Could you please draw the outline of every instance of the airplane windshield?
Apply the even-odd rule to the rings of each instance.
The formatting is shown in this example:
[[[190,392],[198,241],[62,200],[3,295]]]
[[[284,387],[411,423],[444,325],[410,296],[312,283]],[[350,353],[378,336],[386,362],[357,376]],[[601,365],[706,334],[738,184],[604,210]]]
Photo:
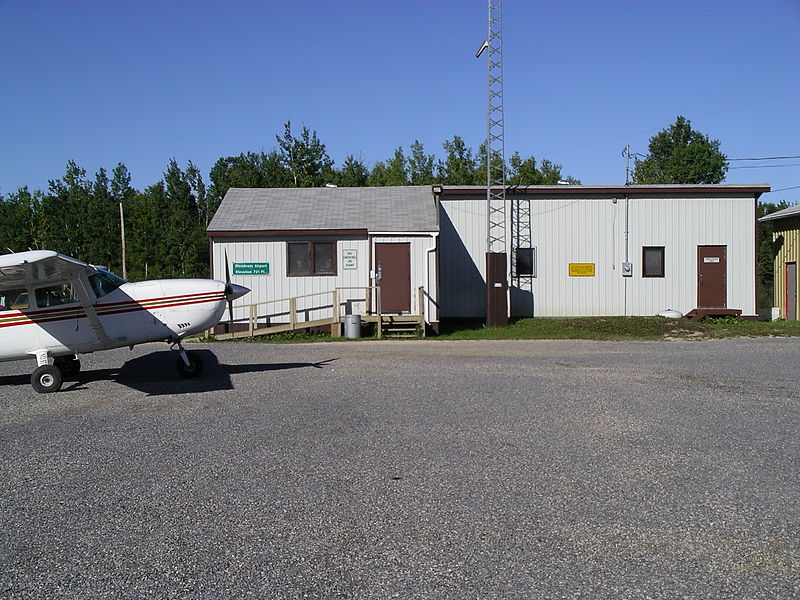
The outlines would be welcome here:
[[[123,284],[126,283],[126,280],[108,271],[98,269],[95,274],[92,275],[88,278],[97,298],[105,296],[118,288]]]

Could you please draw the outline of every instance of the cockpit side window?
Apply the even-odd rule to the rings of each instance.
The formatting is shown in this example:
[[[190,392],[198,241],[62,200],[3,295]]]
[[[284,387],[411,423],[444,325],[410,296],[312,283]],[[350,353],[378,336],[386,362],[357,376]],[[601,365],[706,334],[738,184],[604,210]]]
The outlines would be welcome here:
[[[79,301],[77,295],[69,281],[61,284],[39,288],[34,291],[37,307],[42,308],[74,303]]]
[[[29,308],[29,304],[28,291],[25,289],[11,289],[9,290],[0,291],[0,311],[17,310],[21,310]]]
[[[91,286],[97,298],[100,298],[110,293],[118,288],[126,282],[124,279],[110,272],[98,269],[96,273],[95,273],[88,277]]]

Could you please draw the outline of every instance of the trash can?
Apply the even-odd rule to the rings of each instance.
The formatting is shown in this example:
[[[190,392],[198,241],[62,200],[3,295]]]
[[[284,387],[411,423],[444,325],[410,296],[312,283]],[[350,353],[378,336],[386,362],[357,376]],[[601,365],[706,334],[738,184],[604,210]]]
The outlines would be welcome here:
[[[355,314],[357,315],[345,315],[344,320],[344,337],[350,339],[357,339],[361,337],[361,315]]]

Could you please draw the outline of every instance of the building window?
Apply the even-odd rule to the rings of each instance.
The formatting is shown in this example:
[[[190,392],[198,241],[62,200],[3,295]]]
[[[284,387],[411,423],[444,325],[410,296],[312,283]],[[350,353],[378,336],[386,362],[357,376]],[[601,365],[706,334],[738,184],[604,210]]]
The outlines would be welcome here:
[[[525,248],[521,247],[516,249],[516,275],[536,277],[535,262],[535,248]]]
[[[654,277],[661,278],[665,277],[665,247],[661,246],[657,247],[643,247],[642,273],[642,277]]]
[[[336,275],[336,242],[287,242],[288,257],[287,270],[287,276]]]

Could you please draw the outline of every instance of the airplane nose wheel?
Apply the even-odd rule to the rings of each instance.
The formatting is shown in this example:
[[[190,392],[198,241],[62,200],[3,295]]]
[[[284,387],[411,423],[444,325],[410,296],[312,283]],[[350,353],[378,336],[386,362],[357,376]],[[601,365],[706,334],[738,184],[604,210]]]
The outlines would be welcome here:
[[[63,381],[62,374],[58,367],[51,365],[44,365],[35,369],[31,377],[31,383],[34,390],[40,393],[49,393],[59,391]]]
[[[176,369],[181,376],[185,378],[195,378],[200,377],[203,371],[203,363],[199,356],[193,352],[187,352],[186,354],[190,364],[189,366],[186,365],[181,357],[179,357],[176,363]]]
[[[197,378],[202,375],[204,366],[201,358],[199,354],[195,352],[187,352],[179,342],[173,344],[172,349],[178,352],[179,357],[176,363],[176,368],[179,374],[185,378]]]

